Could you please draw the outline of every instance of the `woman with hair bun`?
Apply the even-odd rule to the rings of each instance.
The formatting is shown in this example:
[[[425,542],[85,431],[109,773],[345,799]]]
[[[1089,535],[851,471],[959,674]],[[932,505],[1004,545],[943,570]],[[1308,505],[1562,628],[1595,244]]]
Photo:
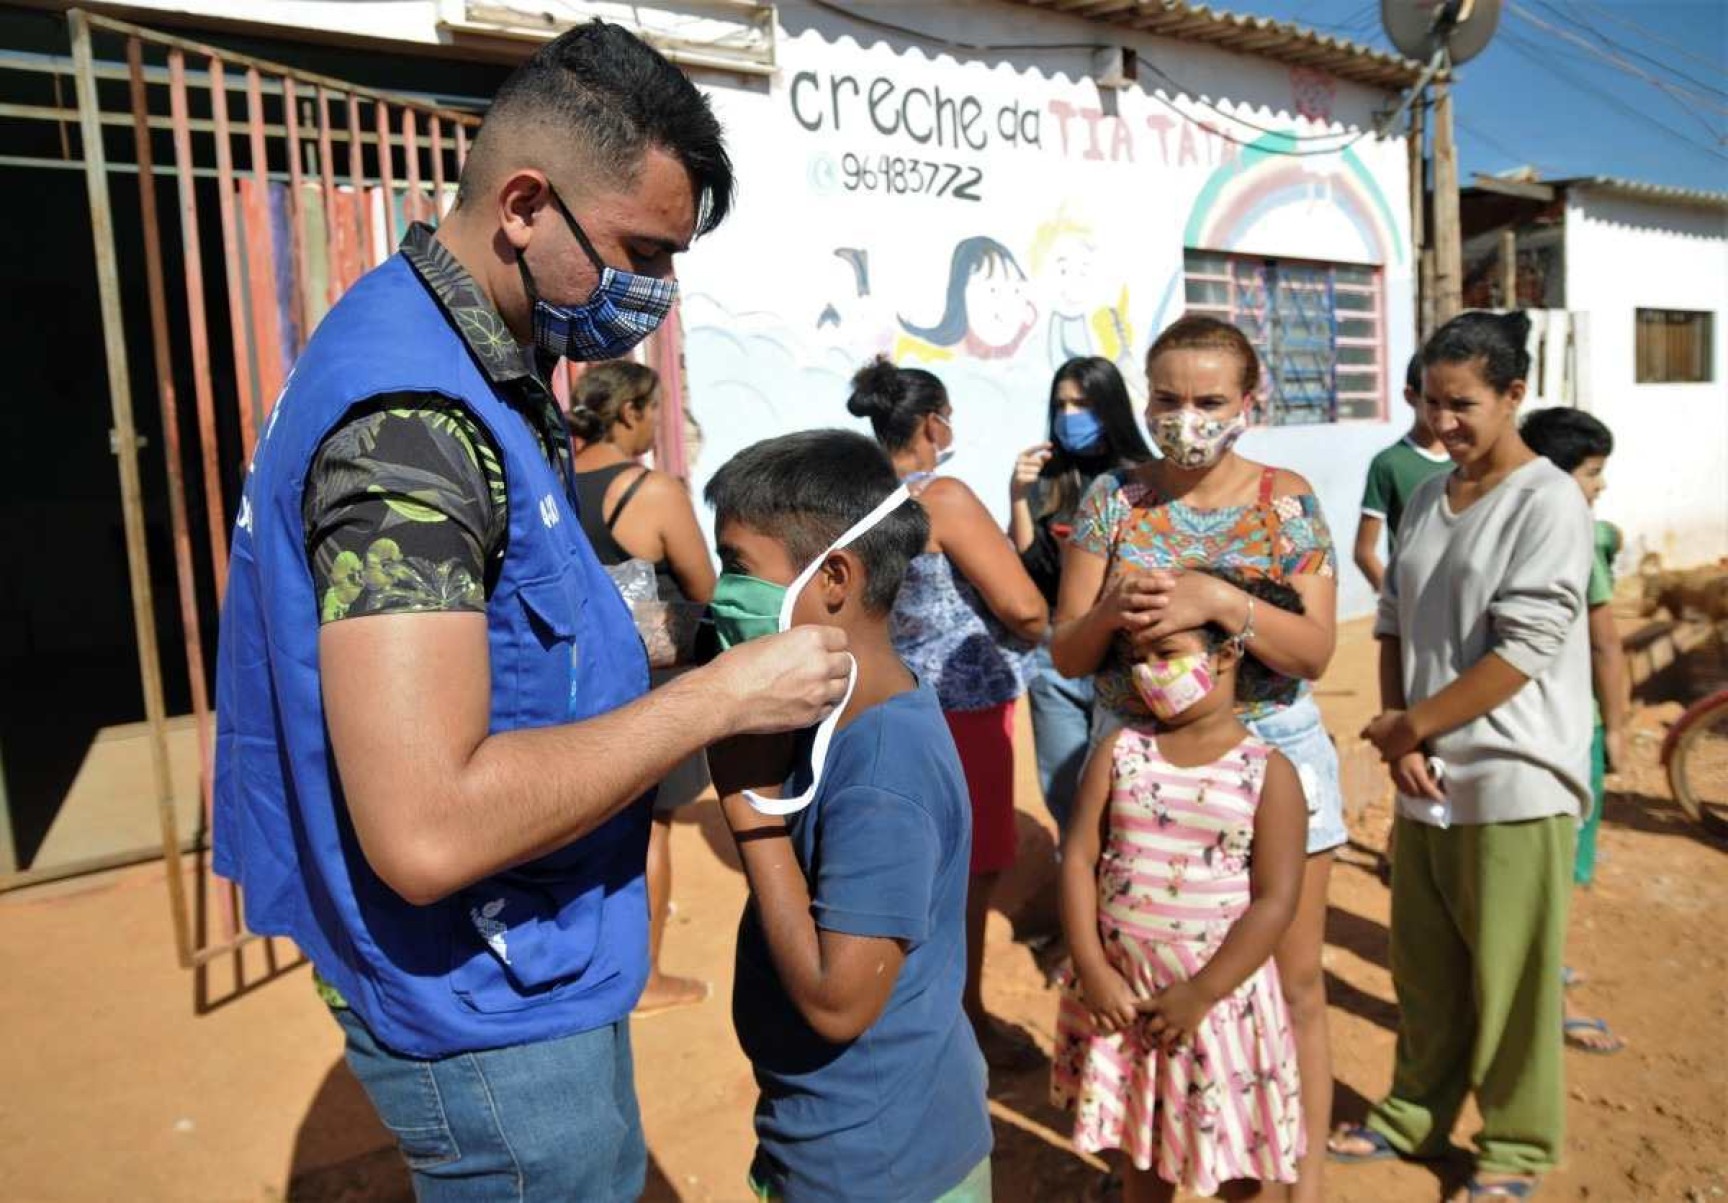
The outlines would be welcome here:
[[[1526,445],[1516,422],[1529,368],[1527,315],[1469,312],[1447,322],[1424,346],[1423,414],[1453,459],[1453,471],[1420,484],[1406,507],[1377,615],[1383,712],[1363,731],[1389,765],[1397,792],[1389,959],[1399,1004],[1399,1030],[1391,1088],[1362,1124],[1340,1128],[1328,1145],[1339,1161],[1443,1158],[1465,1097],[1473,1093],[1481,1118],[1474,1175],[1460,1199],[1528,1199],[1563,1148],[1563,950],[1578,818],[1591,807],[1592,689],[1586,599],[1594,536],[1588,503],[1572,477]]]
[[[581,447],[573,461],[583,529],[602,565],[612,566],[637,558],[653,566],[660,603],[706,603],[712,594],[717,576],[683,481],[639,464],[638,459],[652,449],[661,403],[659,378],[650,368],[628,361],[610,361],[590,366],[573,384],[568,422]],[[695,801],[708,785],[705,756],[701,752],[676,766],[658,788],[646,866],[650,911],[650,976],[635,1011],[645,1014],[700,1002],[710,993],[707,982],[660,973],[659,960],[671,896],[670,826],[675,811]],[[652,676],[656,687],[676,674],[661,669]]]
[[[1015,701],[1025,688],[1028,655],[1047,633],[1048,606],[1012,546],[981,501],[962,481],[935,473],[953,452],[953,409],[941,380],[922,369],[901,369],[880,356],[855,374],[848,411],[871,422],[875,435],[928,514],[932,533],[927,549],[910,563],[889,626],[897,652],[922,683],[936,692],[960,756],[972,805],[971,873],[967,902],[967,973],[963,1003],[985,1057],[994,1069],[1023,1070],[1042,1064],[1043,1056],[1024,1031],[987,1015],[981,993],[985,929],[992,891],[1001,873],[1013,864],[1016,850],[1012,732]]]

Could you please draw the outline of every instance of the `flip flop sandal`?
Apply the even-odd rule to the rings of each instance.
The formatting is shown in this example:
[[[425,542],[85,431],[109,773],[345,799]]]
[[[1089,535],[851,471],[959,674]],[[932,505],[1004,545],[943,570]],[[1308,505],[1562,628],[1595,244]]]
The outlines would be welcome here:
[[[1588,1054],[1605,1056],[1619,1053],[1625,1046],[1625,1042],[1613,1034],[1604,1020],[1597,1018],[1576,1018],[1564,1021],[1563,1028],[1567,1046]],[[1573,1039],[1574,1034],[1587,1031],[1597,1032],[1607,1037],[1612,1043],[1605,1047],[1597,1047],[1580,1040]]]
[[[1485,1183],[1473,1177],[1467,1185],[1468,1199],[1472,1201],[1498,1199],[1525,1200],[1532,1198],[1537,1186],[1537,1181],[1533,1179],[1513,1180],[1489,1183]]]
[[[1402,1159],[1402,1155],[1392,1147],[1384,1135],[1364,1125],[1350,1125],[1337,1131],[1328,1139],[1327,1154],[1329,1160],[1341,1164],[1363,1164],[1380,1161]],[[1359,1140],[1371,1146],[1372,1151],[1367,1153],[1348,1153],[1332,1149],[1331,1144],[1332,1139],[1345,1140]]]

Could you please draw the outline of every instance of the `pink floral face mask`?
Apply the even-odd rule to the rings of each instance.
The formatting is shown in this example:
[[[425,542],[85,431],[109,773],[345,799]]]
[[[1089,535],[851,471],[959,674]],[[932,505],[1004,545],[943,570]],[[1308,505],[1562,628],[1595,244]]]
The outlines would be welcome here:
[[[1246,410],[1227,422],[1211,418],[1196,409],[1185,407],[1177,411],[1149,418],[1148,427],[1156,446],[1164,457],[1178,467],[1189,469],[1209,467],[1217,463],[1249,427]]]
[[[1156,718],[1167,723],[1204,699],[1216,687],[1206,653],[1198,652],[1167,659],[1154,659],[1134,664],[1130,673],[1138,692]]]

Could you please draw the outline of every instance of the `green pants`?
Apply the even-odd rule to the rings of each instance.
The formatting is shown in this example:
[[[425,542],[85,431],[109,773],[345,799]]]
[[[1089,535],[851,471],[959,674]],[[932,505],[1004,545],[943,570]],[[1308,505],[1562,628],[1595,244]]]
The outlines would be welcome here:
[[[1392,1089],[1367,1120],[1398,1152],[1425,1158],[1443,1153],[1467,1092],[1474,1092],[1483,1123],[1476,1140],[1481,1171],[1537,1175],[1556,1165],[1562,1147],[1564,1116],[1562,1005],[1562,956],[1573,865],[1576,821],[1570,817],[1438,829],[1400,817],[1396,821],[1392,892],[1390,966],[1401,1012]]]
[[[1591,753],[1591,786],[1593,803],[1590,816],[1579,829],[1573,875],[1574,884],[1588,887],[1593,881],[1598,834],[1605,799],[1606,752],[1605,729],[1600,722],[1594,728]]]

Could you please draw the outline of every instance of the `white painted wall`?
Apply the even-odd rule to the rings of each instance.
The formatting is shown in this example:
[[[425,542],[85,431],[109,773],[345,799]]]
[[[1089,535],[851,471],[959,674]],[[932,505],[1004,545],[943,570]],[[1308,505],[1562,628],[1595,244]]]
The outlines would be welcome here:
[[[694,473],[697,487],[734,452],[760,438],[800,427],[855,424],[843,409],[851,373],[877,351],[936,372],[951,389],[960,453],[953,467],[1002,518],[1013,456],[1041,438],[1051,372],[1073,349],[1117,359],[1134,390],[1144,393],[1143,353],[1155,334],[1181,313],[1184,246],[1375,265],[1384,271],[1386,362],[1395,381],[1414,346],[1404,142],[1360,139],[1345,152],[1298,158],[1239,150],[1214,131],[1251,143],[1269,131],[1361,130],[1384,97],[1370,90],[1337,84],[1330,125],[1296,116],[1292,72],[1278,63],[1165,41],[1139,38],[1141,85],[1112,97],[1114,117],[1088,75],[1089,52],[1029,50],[976,55],[857,25],[806,4],[780,6],[779,73],[764,87],[703,78],[727,129],[741,184],[735,216],[681,260],[690,398],[705,439]],[[1343,613],[1366,613],[1373,598],[1349,561],[1366,464],[1408,421],[1400,398],[1389,422],[1256,430],[1243,441],[1245,454],[1305,473],[1317,489],[1340,547]],[[1115,42],[1122,30],[991,3],[893,7],[896,21],[980,44]],[[879,168],[882,158],[952,164],[977,200],[847,185],[854,156]],[[993,276],[959,276],[969,337],[952,344],[909,336],[905,326],[934,326],[947,311],[956,250],[978,236],[992,239],[1015,259]],[[956,127],[922,143],[937,97],[954,106]],[[1182,89],[1158,78],[1148,64],[1173,76]],[[1192,97],[1229,110],[1224,118]]]
[[[1626,534],[1629,565],[1646,551],[1658,551],[1669,565],[1703,563],[1728,554],[1728,212],[1661,203],[1578,187],[1569,191],[1566,218],[1566,304],[1582,317],[1587,344],[1581,357],[1581,404],[1611,427],[1617,446],[1608,468],[1609,488],[1598,503],[1599,516],[1618,524]],[[1701,384],[1636,384],[1635,379],[1635,310],[1642,307],[1714,311],[1714,381]]]
[[[1073,351],[1117,359],[1136,394],[1144,392],[1143,353],[1154,335],[1182,312],[1184,247],[1373,265],[1382,269],[1390,422],[1253,430],[1241,444],[1245,454],[1304,473],[1315,485],[1340,549],[1341,613],[1368,613],[1374,599],[1349,560],[1367,460],[1397,437],[1407,420],[1398,386],[1414,340],[1405,142],[1360,136],[1387,95],[1261,59],[986,0],[922,4],[853,2],[854,11],[972,45],[1070,47],[972,53],[855,21],[801,0],[780,4],[773,77],[693,70],[724,120],[740,183],[735,216],[680,261],[691,407],[706,436],[693,476],[697,489],[735,450],[764,437],[803,427],[853,423],[843,408],[852,372],[878,350],[940,374],[954,398],[961,454],[953,467],[1005,519],[1007,477],[1016,452],[1041,438],[1051,371]],[[419,44],[441,40],[439,21],[462,18],[463,0],[248,0],[243,16],[262,25],[364,34]],[[908,336],[904,326],[935,326],[947,310],[955,249],[974,237],[992,238],[1016,264],[965,289],[968,338],[949,346]],[[1131,44],[1140,54],[1140,85],[1103,97],[1091,79],[1092,45]],[[132,0],[140,22],[157,13],[241,16],[233,0]],[[657,28],[690,4],[668,0],[656,5],[570,4],[571,16],[624,9]],[[1265,139],[1268,133],[1334,136],[1302,146],[1331,153],[1292,157],[1233,146]],[[849,155],[890,173],[889,187],[847,188]],[[897,191],[932,175],[935,188]],[[932,130],[940,99],[944,129]]]

